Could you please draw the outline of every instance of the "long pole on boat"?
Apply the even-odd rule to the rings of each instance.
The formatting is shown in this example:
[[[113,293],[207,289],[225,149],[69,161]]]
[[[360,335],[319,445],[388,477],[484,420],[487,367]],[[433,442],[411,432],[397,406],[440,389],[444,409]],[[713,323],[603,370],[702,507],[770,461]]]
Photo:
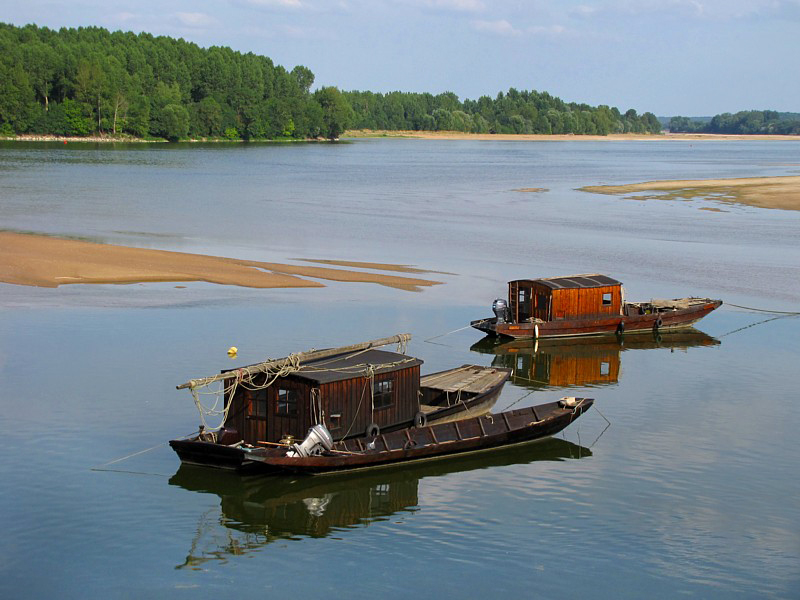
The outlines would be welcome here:
[[[293,358],[300,362],[307,362],[345,353],[366,350],[395,343],[404,344],[411,340],[411,334],[405,333],[388,337],[343,347],[308,351],[295,354],[285,358],[275,359],[228,371],[213,376],[194,379],[175,387],[179,389],[193,388],[203,386],[219,381],[236,378],[248,378],[253,375],[268,371],[275,367],[285,364],[288,359]]]

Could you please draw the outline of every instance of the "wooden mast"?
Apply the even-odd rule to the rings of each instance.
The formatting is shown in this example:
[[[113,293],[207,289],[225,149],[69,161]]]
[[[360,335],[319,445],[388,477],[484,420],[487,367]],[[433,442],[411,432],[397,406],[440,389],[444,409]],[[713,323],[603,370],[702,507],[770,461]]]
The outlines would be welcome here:
[[[404,333],[388,337],[343,347],[297,353],[285,358],[275,359],[236,369],[208,377],[193,379],[183,384],[176,386],[177,389],[193,388],[210,384],[217,381],[236,378],[249,378],[256,374],[265,372],[285,364],[287,360],[295,359],[300,362],[305,362],[345,353],[360,351],[396,343],[407,343],[411,338],[411,334]]]

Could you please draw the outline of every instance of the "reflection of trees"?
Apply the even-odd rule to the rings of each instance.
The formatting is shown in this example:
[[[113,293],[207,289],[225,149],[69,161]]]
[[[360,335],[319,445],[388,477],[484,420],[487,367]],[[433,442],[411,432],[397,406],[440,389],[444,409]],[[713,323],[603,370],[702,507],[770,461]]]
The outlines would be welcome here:
[[[419,481],[426,477],[435,477],[457,472],[544,460],[561,460],[591,456],[588,449],[561,439],[550,438],[539,442],[473,455],[370,471],[357,474],[296,478],[278,476],[248,477],[206,468],[182,465],[169,482],[190,491],[219,495],[221,510],[211,509],[201,515],[185,562],[176,568],[195,568],[210,561],[226,561],[231,557],[247,554],[277,540],[327,537],[338,531],[367,526],[401,512],[414,512],[420,510],[418,494]]]
[[[696,329],[688,328],[680,331],[657,334],[639,334],[620,337],[615,336],[566,338],[562,340],[519,340],[498,343],[496,338],[489,336],[472,345],[471,351],[494,355],[491,366],[511,368],[512,372],[511,379],[514,384],[531,389],[544,389],[550,387],[597,386],[618,383],[621,363],[621,353],[626,350],[675,349],[685,350],[692,347],[718,345],[720,341]]]

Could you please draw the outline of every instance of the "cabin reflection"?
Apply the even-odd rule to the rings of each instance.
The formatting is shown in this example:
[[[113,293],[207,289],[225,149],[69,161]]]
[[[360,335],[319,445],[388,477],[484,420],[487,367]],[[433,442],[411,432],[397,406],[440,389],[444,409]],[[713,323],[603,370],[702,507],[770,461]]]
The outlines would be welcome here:
[[[562,439],[550,438],[537,442],[480,454],[355,474],[296,478],[277,476],[250,477],[183,464],[168,483],[190,491],[218,495],[221,508],[208,510],[200,516],[195,537],[191,542],[186,561],[175,568],[196,568],[213,561],[225,562],[233,557],[250,553],[278,540],[297,540],[305,538],[323,538],[348,529],[367,526],[371,523],[420,510],[418,492],[420,479],[476,469],[542,461],[576,459],[592,456],[589,449]]]
[[[620,376],[622,351],[635,350],[662,349],[685,351],[693,347],[705,347],[719,345],[720,341],[699,330],[689,328],[680,331],[649,335],[643,334],[620,337],[587,337],[535,340],[517,340],[499,343],[497,337],[487,336],[472,346],[471,350],[478,353],[494,355],[491,366],[511,368],[512,372],[510,379],[516,385],[530,389],[543,389],[553,387],[570,387],[599,386],[617,383]]]

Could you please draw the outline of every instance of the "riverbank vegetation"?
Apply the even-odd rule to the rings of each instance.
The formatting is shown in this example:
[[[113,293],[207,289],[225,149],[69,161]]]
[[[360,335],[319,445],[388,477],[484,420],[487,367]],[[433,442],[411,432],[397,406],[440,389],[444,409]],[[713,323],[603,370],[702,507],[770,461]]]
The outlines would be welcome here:
[[[769,110],[759,111],[741,111],[734,114],[728,113],[719,114],[710,119],[703,120],[680,116],[672,117],[669,121],[669,131],[679,133],[699,133],[745,135],[800,135],[800,113],[781,113]]]
[[[184,139],[191,136],[230,139],[304,139],[320,137],[337,138],[350,120],[350,109],[338,89],[327,87],[310,92],[315,77],[309,69],[300,65],[289,71],[274,64],[269,58],[218,47],[203,49],[185,40],[126,32],[110,32],[98,27],[52,30],[31,25],[20,27],[0,23],[0,134],[31,133],[77,136],[127,134],[142,138]]]
[[[22,27],[0,24],[0,135],[33,134],[65,136],[131,136],[144,139],[228,139],[233,140],[337,138],[346,128],[512,134],[567,134],[660,133],[661,127],[653,113],[621,112],[614,107],[567,103],[545,92],[509,90],[490,97],[462,101],[454,94],[352,91],[340,92],[335,86],[312,90],[314,75],[306,66],[296,66],[290,71],[266,57],[222,47],[203,48],[181,39],[109,30],[97,27],[51,29],[29,25]]]

